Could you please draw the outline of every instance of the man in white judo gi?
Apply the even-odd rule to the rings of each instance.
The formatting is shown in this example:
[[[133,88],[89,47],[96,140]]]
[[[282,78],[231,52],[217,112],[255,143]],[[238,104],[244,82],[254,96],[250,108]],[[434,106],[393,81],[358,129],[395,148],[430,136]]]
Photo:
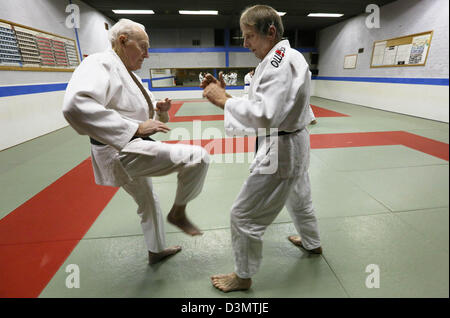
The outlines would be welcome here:
[[[180,246],[166,247],[164,225],[163,219],[157,195],[153,191],[151,176],[163,176],[174,172],[178,172],[178,184],[174,203],[167,220],[191,236],[202,234],[198,228],[190,222],[185,213],[187,203],[196,197],[201,191],[208,168],[209,156],[203,148],[196,146],[161,143],[148,137],[159,132],[166,133],[171,129],[165,124],[170,119],[167,112],[171,106],[171,101],[167,99],[157,102],[152,93],[144,87],[139,77],[132,72],[141,68],[143,60],[148,57],[149,39],[143,26],[130,20],[122,19],[112,27],[109,34],[112,48],[104,52],[90,55],[76,69],[68,85],[64,98],[63,113],[67,121],[79,134],[90,135],[92,162],[97,185],[122,186],[136,201],[151,265],[182,250]]]
[[[311,73],[304,58],[299,52],[291,48],[287,40],[282,40],[283,28],[281,19],[273,8],[259,5],[247,9],[241,14],[240,25],[244,39],[244,46],[252,51],[261,61],[257,67],[250,86],[248,99],[232,97],[225,92],[225,86],[219,74],[219,80],[208,74],[202,85],[204,89],[203,96],[217,106],[224,109],[224,122],[226,131],[230,135],[246,134],[250,131],[257,133],[260,128],[268,129],[277,128],[279,133],[274,136],[259,135],[257,141],[258,149],[250,168],[251,173],[242,188],[231,209],[231,224],[232,244],[235,261],[235,272],[228,274],[211,276],[212,283],[215,287],[225,292],[248,289],[251,285],[251,278],[258,271],[262,257],[262,237],[268,225],[272,223],[285,204],[298,233],[288,238],[292,243],[303,248],[311,253],[322,254],[317,221],[313,208],[308,170],[310,157],[310,143],[308,130],[304,128],[312,121],[309,112],[310,86]],[[278,160],[276,172],[268,174],[267,164]]]

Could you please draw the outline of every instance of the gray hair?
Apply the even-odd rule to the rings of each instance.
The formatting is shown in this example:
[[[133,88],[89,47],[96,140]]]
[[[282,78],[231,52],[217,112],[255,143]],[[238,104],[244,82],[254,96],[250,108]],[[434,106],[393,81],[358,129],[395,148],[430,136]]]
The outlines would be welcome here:
[[[240,24],[248,26],[253,27],[262,35],[267,35],[269,29],[271,25],[274,25],[276,29],[276,38],[279,42],[281,40],[284,32],[284,29],[282,21],[276,10],[269,6],[263,5],[256,5],[245,9],[242,13],[240,19]]]
[[[145,31],[145,27],[141,24],[128,19],[121,18],[109,31],[109,40],[113,46],[116,41],[120,35],[124,34],[129,36],[133,36],[137,27],[141,28],[144,32]]]

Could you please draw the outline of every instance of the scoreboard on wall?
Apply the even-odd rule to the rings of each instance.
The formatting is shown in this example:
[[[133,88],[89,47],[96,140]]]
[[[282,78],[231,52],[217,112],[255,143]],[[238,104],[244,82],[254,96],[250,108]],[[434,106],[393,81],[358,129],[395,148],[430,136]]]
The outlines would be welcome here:
[[[74,40],[41,31],[1,20],[0,23],[0,69],[13,70],[60,71],[71,71],[80,64],[78,56],[76,44]]]

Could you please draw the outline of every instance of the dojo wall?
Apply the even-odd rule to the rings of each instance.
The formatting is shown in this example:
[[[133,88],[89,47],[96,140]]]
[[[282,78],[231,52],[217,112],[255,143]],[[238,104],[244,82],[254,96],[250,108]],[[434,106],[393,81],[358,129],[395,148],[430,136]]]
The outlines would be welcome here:
[[[245,49],[236,47],[218,48],[196,48],[154,49],[154,51],[163,51],[159,53],[154,52],[150,49],[149,59],[145,60],[141,69],[136,73],[148,84],[150,84],[150,69],[155,68],[213,68],[234,67],[256,67],[260,61],[252,53]],[[168,97],[174,99],[181,99],[202,98],[202,90],[199,88],[163,88],[153,89],[148,85],[157,98],[163,98]],[[232,91],[232,95],[240,97],[243,93],[243,87],[227,88]],[[300,50],[309,64],[310,59],[310,50]]]
[[[318,35],[319,67],[319,75],[314,82],[314,95],[321,97],[431,119],[445,122],[449,122],[449,88],[448,84],[449,72],[449,23],[448,19],[449,0],[400,0],[381,7],[380,14],[381,29],[368,29],[365,24],[366,14],[345,21],[320,31]],[[434,32],[426,66],[405,67],[370,68],[373,44],[374,41],[386,39],[434,30]],[[364,48],[364,53],[358,54],[357,69],[343,69],[344,55],[359,53],[358,48]]]
[[[0,150],[5,149],[64,127],[68,125],[63,117],[61,111],[65,88],[72,74],[71,72],[40,72],[18,71],[6,71],[0,70],[0,136]],[[2,0],[2,10],[0,14],[0,19],[6,20],[77,40],[75,30],[67,28],[65,24],[66,18],[69,14],[64,11],[69,2],[65,0]],[[90,7],[79,1],[72,1],[79,6],[81,11],[80,20],[80,29],[77,30],[79,42],[84,54],[91,54],[105,49],[109,45],[104,24],[106,22],[112,25],[112,21],[106,18]]]

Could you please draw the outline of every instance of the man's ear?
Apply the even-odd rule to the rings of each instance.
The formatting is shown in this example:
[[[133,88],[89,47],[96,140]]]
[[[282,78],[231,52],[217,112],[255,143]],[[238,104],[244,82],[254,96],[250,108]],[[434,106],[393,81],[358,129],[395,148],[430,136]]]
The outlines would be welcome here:
[[[276,38],[276,34],[277,32],[276,27],[272,24],[269,28],[268,32],[269,30],[268,34],[271,39],[275,39]]]
[[[128,39],[126,35],[123,34],[119,36],[119,40],[121,44],[125,44],[126,43]]]

